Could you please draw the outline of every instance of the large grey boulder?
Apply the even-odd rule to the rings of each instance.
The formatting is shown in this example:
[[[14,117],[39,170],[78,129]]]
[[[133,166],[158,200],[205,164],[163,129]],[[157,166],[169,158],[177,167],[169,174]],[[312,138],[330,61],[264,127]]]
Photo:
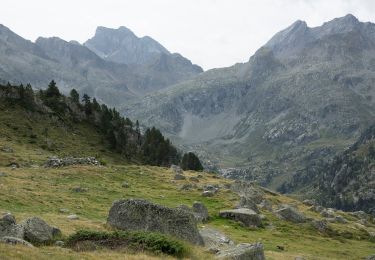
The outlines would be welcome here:
[[[17,225],[14,216],[9,213],[6,213],[0,220],[0,238],[5,237],[13,237],[23,239],[24,235],[24,230],[23,226],[19,225]]]
[[[202,237],[204,242],[204,246],[211,251],[216,252],[217,252],[223,249],[227,249],[228,247],[232,247],[236,244],[231,239],[219,231],[214,229],[205,227],[206,228],[203,228],[199,231],[201,236]]]
[[[30,243],[22,239],[15,237],[7,236],[5,236],[0,238],[0,243],[4,243],[14,245],[23,245],[28,247],[32,247],[34,246]]]
[[[281,217],[282,219],[296,223],[302,223],[306,221],[306,217],[300,212],[296,209],[288,205],[284,205],[283,207],[275,211],[275,214]]]
[[[239,195],[247,198],[252,200],[253,202],[257,204],[261,203],[264,198],[264,192],[258,187],[257,187],[255,183],[248,182],[244,181],[237,180],[231,184],[231,190]]]
[[[122,230],[140,230],[164,233],[190,242],[194,244],[202,245],[203,241],[199,233],[196,222],[192,214],[182,209],[173,209],[144,200],[140,199],[129,199],[125,200],[119,200],[114,202],[109,212],[107,223],[113,227]]]
[[[243,244],[238,244],[237,246],[229,248],[225,250],[220,251],[217,255],[217,259],[238,260],[263,260],[265,259],[263,246],[261,243],[257,243],[253,244],[241,243]]]
[[[253,227],[253,226],[257,227],[261,226],[262,223],[261,218],[256,212],[250,209],[244,208],[239,208],[241,209],[226,210],[220,211],[219,214],[220,217],[226,218],[241,222],[242,223],[246,226],[249,227]]]
[[[52,242],[54,235],[59,233],[54,228],[49,225],[43,220],[37,217],[33,217],[26,220],[21,224],[24,228],[24,238],[28,241],[38,243],[47,243]]]
[[[237,207],[240,208],[247,208],[252,210],[256,212],[256,213],[260,213],[259,209],[258,209],[257,205],[253,199],[249,197],[243,196],[241,196],[240,199],[240,201]]]

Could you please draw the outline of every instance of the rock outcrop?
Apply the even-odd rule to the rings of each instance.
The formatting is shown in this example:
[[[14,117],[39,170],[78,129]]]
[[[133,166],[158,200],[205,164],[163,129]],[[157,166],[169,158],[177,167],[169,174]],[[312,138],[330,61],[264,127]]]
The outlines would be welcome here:
[[[226,218],[241,222],[244,225],[248,227],[258,227],[262,225],[262,221],[260,216],[254,211],[250,209],[244,208],[239,208],[241,209],[223,210],[218,213],[220,217]]]
[[[302,223],[306,221],[306,217],[300,212],[296,209],[289,205],[284,205],[283,207],[275,211],[275,214],[281,217],[282,219],[296,223]]]
[[[257,243],[253,244],[242,243],[228,249],[220,251],[217,255],[218,260],[219,259],[236,260],[265,260],[263,245],[261,243]]]
[[[20,225],[18,225],[17,226],[15,217],[9,213],[6,213],[0,220],[0,238],[3,237],[12,237],[22,239],[24,238],[24,228]]]
[[[55,168],[67,166],[76,165],[90,165],[99,166],[100,164],[100,162],[93,157],[80,158],[76,158],[70,157],[62,158],[52,157],[47,160],[45,164],[46,167]]]
[[[110,209],[107,221],[108,224],[113,227],[122,230],[140,230],[164,233],[190,242],[194,244],[202,245],[203,241],[200,235],[193,215],[185,210],[170,208],[140,199],[129,199],[125,200],[115,201]]]

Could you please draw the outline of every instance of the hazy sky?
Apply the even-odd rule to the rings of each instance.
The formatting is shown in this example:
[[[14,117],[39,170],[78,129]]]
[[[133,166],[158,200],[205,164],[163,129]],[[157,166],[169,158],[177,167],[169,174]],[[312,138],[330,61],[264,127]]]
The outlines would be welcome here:
[[[139,36],[149,35],[158,41],[171,51],[180,53],[205,69],[216,67],[230,66],[237,62],[246,62],[251,55],[277,32],[285,28],[298,19],[306,21],[309,26],[317,26],[328,20],[351,13],[358,17],[362,21],[375,21],[375,0],[101,0],[63,0],[59,1],[43,0],[1,0],[1,9],[0,22],[23,37],[33,41],[39,36],[49,37],[57,36],[66,40],[77,40],[81,43],[93,36],[97,25],[116,28],[122,25],[128,27]]]

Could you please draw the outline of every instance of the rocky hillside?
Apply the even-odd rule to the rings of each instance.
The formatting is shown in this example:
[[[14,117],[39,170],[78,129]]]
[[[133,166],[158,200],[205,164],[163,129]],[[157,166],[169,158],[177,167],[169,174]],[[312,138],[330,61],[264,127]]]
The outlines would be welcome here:
[[[374,101],[375,89],[372,83],[375,76],[375,24],[359,22],[352,14],[325,23],[321,26],[313,28],[308,27],[305,22],[298,21],[275,36],[252,56],[248,62],[227,68],[210,70],[194,78],[146,97],[140,101],[123,108],[124,113],[160,128],[176,142],[200,152],[212,165],[217,164],[223,168],[231,168],[223,171],[227,177],[251,179],[257,179],[263,184],[276,188],[289,178],[293,172],[303,169],[307,162],[312,162],[321,158],[331,158],[338,152],[342,151],[355,141],[365,129],[374,122]]]
[[[171,54],[155,41],[148,37],[139,39],[141,45],[137,50],[137,55],[151,57],[141,62],[132,63],[131,57],[127,57],[121,61],[104,57],[100,52],[96,53],[85,46],[74,41],[68,42],[58,38],[38,38],[35,43],[24,39],[1,24],[0,29],[0,79],[16,84],[25,84],[29,83],[39,88],[47,85],[50,80],[54,79],[61,87],[64,92],[69,92],[74,85],[81,93],[87,93],[111,106],[121,104],[129,100],[163,88],[194,76],[203,71],[199,66],[193,65],[190,61],[178,54]],[[121,45],[115,50],[120,53],[130,52],[135,42],[123,41]],[[111,35],[106,34],[90,40],[97,42],[102,40],[107,46],[111,40],[116,41]],[[155,45],[166,51],[158,55],[149,55],[150,48]],[[122,31],[111,30],[121,37]],[[135,35],[133,39],[138,39]]]

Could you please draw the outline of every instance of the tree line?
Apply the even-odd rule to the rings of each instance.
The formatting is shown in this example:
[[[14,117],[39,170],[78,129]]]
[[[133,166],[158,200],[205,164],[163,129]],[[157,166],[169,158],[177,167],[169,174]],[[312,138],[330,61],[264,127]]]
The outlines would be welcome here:
[[[181,165],[184,170],[204,170],[197,156],[192,153],[188,153],[183,156],[173,145],[169,139],[165,138],[159,130],[154,127],[146,129],[142,134],[138,120],[135,123],[128,118],[124,117],[114,108],[110,108],[104,104],[101,104],[95,99],[84,93],[81,98],[77,90],[72,89],[68,97],[61,93],[55,81],[52,80],[45,90],[34,91],[30,84],[25,85],[0,85],[1,90],[0,98],[4,99],[9,103],[16,103],[28,110],[33,111],[41,110],[41,104],[46,107],[53,113],[63,120],[71,120],[74,122],[85,121],[97,129],[102,135],[109,148],[110,149],[123,155],[125,159],[139,162],[143,164],[159,166],[169,166],[172,164]]]

